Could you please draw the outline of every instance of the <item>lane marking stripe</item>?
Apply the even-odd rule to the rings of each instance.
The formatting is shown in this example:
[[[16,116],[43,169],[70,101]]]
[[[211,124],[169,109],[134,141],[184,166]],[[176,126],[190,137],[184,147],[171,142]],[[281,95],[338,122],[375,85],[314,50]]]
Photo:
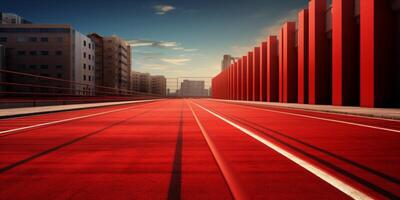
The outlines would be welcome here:
[[[0,135],[21,131],[29,129],[41,127],[50,125],[62,123],[72,121],[81,119],[86,118],[102,115],[120,111],[127,110],[138,106],[139,105],[135,105],[125,108],[124,108],[108,111],[86,115],[78,117],[71,118],[55,121],[44,123],[34,125],[23,127],[13,129],[2,131],[0,131]],[[138,101],[135,103],[150,102],[155,101],[153,100],[145,100],[143,101]]]
[[[235,178],[227,163],[226,162],[225,163],[223,158],[218,151],[215,145],[211,139],[203,126],[194,111],[189,102],[188,105],[194,117],[196,122],[200,129],[202,134],[206,141],[213,155],[216,162],[219,167],[228,186],[234,198],[240,200],[245,199],[249,199],[246,194],[242,189],[242,188]]]
[[[361,200],[367,200],[374,199],[361,191],[360,191],[348,184],[340,180],[321,169],[314,165],[283,149],[269,141],[261,137],[249,130],[211,111],[196,103],[194,104],[211,114],[234,127],[245,133],[251,137],[262,143],[277,152],[300,166],[323,180],[331,185],[349,196],[354,199]]]
[[[400,130],[385,128],[374,126],[356,123],[343,121],[339,120],[330,119],[326,118],[316,117],[307,115],[291,113],[290,112],[278,111],[266,108],[260,108],[249,106],[237,105],[237,106],[249,108],[253,109],[260,110],[267,112],[272,112],[284,114],[289,115],[298,116],[308,118],[321,120],[326,121],[339,123],[357,126],[374,129],[392,132],[399,133],[400,133]]]

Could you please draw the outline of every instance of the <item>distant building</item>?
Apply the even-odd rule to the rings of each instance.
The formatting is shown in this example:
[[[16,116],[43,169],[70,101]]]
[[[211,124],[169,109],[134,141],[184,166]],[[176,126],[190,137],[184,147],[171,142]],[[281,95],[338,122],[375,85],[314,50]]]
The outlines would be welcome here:
[[[91,39],[80,33],[69,25],[22,24],[0,24],[0,44],[4,45],[6,49],[6,69],[8,70],[72,81],[80,83],[83,85],[64,85],[67,84],[57,81],[52,82],[48,80],[28,78],[23,79],[19,76],[15,77],[7,75],[7,80],[11,79],[15,82],[17,80],[22,83],[31,83],[37,85],[68,87],[75,90],[71,91],[61,90],[58,92],[78,94],[93,94],[95,82],[95,46]],[[34,91],[46,92],[53,91],[52,89],[38,88]],[[17,90],[22,91],[30,91],[31,89],[25,87]]]
[[[166,96],[166,78],[163,76],[151,76],[151,93],[154,94],[160,95],[162,96]]]
[[[107,37],[100,36],[99,34],[93,33],[88,36],[94,41],[96,45],[96,62],[98,63],[97,67],[96,80],[98,81],[98,85],[118,89],[126,90],[130,90],[131,62],[131,52],[130,47],[127,42],[115,35]]]
[[[131,91],[138,92],[140,91],[140,74],[141,74],[140,72],[132,71],[131,74]]]
[[[149,73],[141,73],[139,76],[139,92],[148,93],[152,92],[151,91],[151,78]]]
[[[222,71],[229,67],[234,59],[232,56],[228,55],[224,55],[223,58],[222,62],[221,63],[221,71]]]
[[[179,91],[180,96],[187,97],[201,97],[208,96],[208,92],[205,88],[205,81],[199,81],[185,80],[181,83],[181,87]]]
[[[0,12],[0,20],[1,24],[31,24],[33,23],[16,14],[12,13],[8,13]]]

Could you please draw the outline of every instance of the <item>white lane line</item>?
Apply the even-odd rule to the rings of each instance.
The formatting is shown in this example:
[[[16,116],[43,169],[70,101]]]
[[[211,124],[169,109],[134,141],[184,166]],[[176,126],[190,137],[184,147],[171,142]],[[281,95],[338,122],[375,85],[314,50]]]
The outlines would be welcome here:
[[[194,104],[211,114],[234,127],[245,133],[251,137],[262,143],[277,152],[300,166],[323,180],[331,185],[349,196],[354,199],[361,200],[373,199],[373,198],[359,190],[331,175],[323,170],[312,164],[283,149],[269,141],[261,137],[249,130],[211,111],[207,109],[196,103]]]
[[[204,128],[194,111],[189,102],[188,105],[194,117],[196,122],[202,133],[202,134],[206,141],[213,155],[216,162],[220,169],[227,184],[231,191],[234,198],[238,200],[249,199],[245,192],[243,190],[239,183],[238,183],[234,177],[233,173],[228,165],[220,154],[215,145]]]
[[[108,111],[86,115],[78,117],[71,118],[55,121],[44,123],[34,125],[23,127],[13,129],[2,131],[0,131],[0,135],[21,131],[29,129],[41,127],[56,124],[58,124],[75,120],[92,117],[102,115],[120,111],[127,110],[138,106],[136,105],[125,108],[124,108]],[[142,101],[138,101],[135,103],[147,102],[151,102],[154,100],[146,100]]]
[[[332,122],[345,124],[350,125],[357,126],[374,129],[392,132],[399,133],[400,133],[400,130],[393,129],[380,127],[368,125],[357,123],[344,121],[331,119],[318,117],[311,116],[307,115],[291,113],[290,112],[278,111],[266,108],[259,108],[250,106],[236,105],[238,106],[248,108],[265,111],[266,112],[272,112],[289,115],[296,116],[320,120]]]

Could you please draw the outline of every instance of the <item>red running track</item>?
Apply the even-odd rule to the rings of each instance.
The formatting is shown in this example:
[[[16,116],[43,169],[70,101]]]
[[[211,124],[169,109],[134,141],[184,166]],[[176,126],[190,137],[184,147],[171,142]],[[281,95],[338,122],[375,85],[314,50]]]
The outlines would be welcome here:
[[[163,100],[155,102],[98,108],[0,120],[0,199],[233,199],[368,199],[400,199],[400,122],[286,109],[247,106],[207,100]],[[28,129],[19,129],[40,124]]]

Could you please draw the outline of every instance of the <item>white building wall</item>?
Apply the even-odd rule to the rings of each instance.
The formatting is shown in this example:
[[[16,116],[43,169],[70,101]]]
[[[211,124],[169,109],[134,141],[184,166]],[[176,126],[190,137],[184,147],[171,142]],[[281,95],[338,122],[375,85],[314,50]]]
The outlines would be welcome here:
[[[86,85],[80,85],[75,87],[76,90],[82,90],[76,93],[83,94],[87,94],[94,95],[95,87],[95,48],[94,43],[91,39],[84,35],[76,31],[75,30],[73,36],[74,41],[73,46],[73,60],[74,66],[72,67],[73,73],[73,81],[84,84]]]

